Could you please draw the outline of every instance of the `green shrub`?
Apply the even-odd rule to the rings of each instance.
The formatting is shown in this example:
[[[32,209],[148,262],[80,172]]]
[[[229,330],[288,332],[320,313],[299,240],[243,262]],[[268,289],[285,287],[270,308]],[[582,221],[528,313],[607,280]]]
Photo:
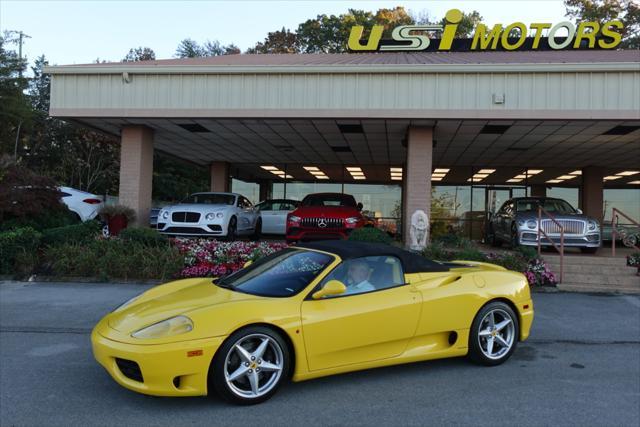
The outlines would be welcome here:
[[[132,227],[122,230],[119,234],[119,238],[125,241],[138,243],[144,246],[154,247],[161,246],[165,246],[169,244],[169,240],[166,236],[161,234],[155,229],[139,227]]]
[[[392,238],[384,231],[377,228],[371,227],[361,227],[363,228],[354,229],[350,234],[348,240],[354,241],[378,243],[391,244]]]
[[[52,228],[67,226],[69,225],[78,224],[80,221],[76,214],[65,208],[63,209],[53,209],[48,212],[28,216],[7,218],[1,221],[0,222],[0,231],[5,231],[20,228],[30,227],[37,231],[41,231]]]
[[[499,265],[513,271],[523,272],[526,270],[528,263],[528,259],[523,256],[519,254],[511,254],[507,253],[507,254],[496,255],[495,257],[491,257],[488,262]]]
[[[57,245],[67,243],[86,243],[96,238],[99,234],[102,227],[98,221],[92,220],[83,223],[61,227],[54,228],[43,231],[42,243],[46,245]]]
[[[487,262],[488,260],[487,256],[482,252],[475,248],[470,247],[454,252],[454,259],[461,260],[474,261]]]
[[[175,277],[183,267],[184,259],[178,250],[170,245],[154,247],[131,241],[119,239],[98,239],[84,245],[76,243],[68,243],[49,247],[45,250],[44,259],[54,276],[81,277],[94,277],[103,280],[121,279],[166,280]]]
[[[26,275],[32,273],[35,269],[38,263],[38,248],[40,244],[41,234],[32,228],[26,227],[0,233],[0,274],[11,274]]]
[[[445,247],[445,245],[440,242],[436,241],[431,243],[424,248],[423,252],[423,256],[429,259],[439,261],[449,261],[453,259],[453,252]]]
[[[529,246],[518,246],[516,250],[516,253],[527,261],[539,258],[536,248]]]

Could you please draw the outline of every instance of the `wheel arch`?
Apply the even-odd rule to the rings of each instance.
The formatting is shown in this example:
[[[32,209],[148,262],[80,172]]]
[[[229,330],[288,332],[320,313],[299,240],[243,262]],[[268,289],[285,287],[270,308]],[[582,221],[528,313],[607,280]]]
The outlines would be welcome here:
[[[473,319],[474,319],[481,310],[486,306],[491,303],[496,302],[500,302],[504,303],[510,307],[516,315],[518,319],[518,341],[520,341],[520,330],[522,322],[522,318],[521,314],[516,305],[513,301],[508,298],[504,297],[495,297],[485,302],[477,311]]]
[[[252,327],[262,327],[270,329],[279,334],[285,342],[290,356],[290,363],[289,372],[287,372],[288,379],[292,377],[295,370],[295,358],[296,354],[292,339],[286,331],[280,327],[270,323],[258,322],[244,325],[230,332],[225,340],[220,345],[214,354],[210,362],[207,377],[208,388],[211,383],[212,368],[217,358],[220,354],[220,350],[224,344],[228,341],[231,336],[237,332]]]

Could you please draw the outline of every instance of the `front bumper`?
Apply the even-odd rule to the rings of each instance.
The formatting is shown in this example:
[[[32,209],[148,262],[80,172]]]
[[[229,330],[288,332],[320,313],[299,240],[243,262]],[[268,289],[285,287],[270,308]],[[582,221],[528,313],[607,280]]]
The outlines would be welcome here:
[[[569,247],[586,247],[597,248],[601,246],[601,236],[599,232],[583,235],[564,235],[564,246]],[[533,230],[534,231],[521,231],[518,233],[519,237],[519,244],[527,246],[538,246],[538,240],[537,231]],[[540,239],[540,246],[552,246],[550,239],[557,245],[560,245],[561,237],[559,234],[548,234],[549,238],[548,238],[541,234]]]
[[[349,228],[331,229],[325,229],[301,227],[291,227],[287,230],[286,239],[293,241],[316,240],[342,239],[346,239],[353,229]]]
[[[151,345],[123,343],[104,336],[105,328],[110,328],[102,321],[92,332],[91,338],[94,357],[107,371],[116,382],[125,388],[144,394],[159,396],[198,396],[207,394],[207,380],[209,368],[215,353],[225,337],[221,337],[164,344],[155,344]],[[136,374],[136,364],[139,369],[140,379]]]
[[[157,224],[157,229],[160,233],[169,235],[192,236],[226,236],[227,232],[226,224],[219,222],[213,221],[210,223],[197,223],[175,222],[163,220],[159,220]]]

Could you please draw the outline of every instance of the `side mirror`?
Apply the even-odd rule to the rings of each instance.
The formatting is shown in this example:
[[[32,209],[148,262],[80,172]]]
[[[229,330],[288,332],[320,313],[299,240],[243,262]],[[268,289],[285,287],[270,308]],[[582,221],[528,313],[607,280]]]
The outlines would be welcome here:
[[[358,202],[357,205],[357,209],[358,211],[362,211],[363,207],[363,204],[360,202]]]
[[[581,214],[579,215],[583,214],[583,211],[582,210],[578,208],[579,209],[576,209],[577,214]]]
[[[312,296],[313,299],[321,299],[328,296],[333,296],[342,294],[346,292],[346,288],[345,284],[340,281],[336,280],[330,280],[319,290],[315,292]]]
[[[254,262],[251,260],[249,260],[245,262],[243,266],[243,268],[246,268],[252,264]]]

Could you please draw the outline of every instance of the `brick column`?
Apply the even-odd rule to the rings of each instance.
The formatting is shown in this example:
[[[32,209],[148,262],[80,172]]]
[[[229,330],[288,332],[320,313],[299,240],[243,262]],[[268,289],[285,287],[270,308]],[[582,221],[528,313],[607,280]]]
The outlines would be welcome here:
[[[403,187],[403,237],[406,247],[410,247],[411,241],[410,237],[411,221],[412,215],[418,210],[424,211],[430,219],[431,193],[432,153],[433,143],[433,128],[429,127],[410,127],[408,130],[407,141],[407,159],[404,172]],[[427,242],[429,235],[427,231]]]
[[[213,162],[210,166],[210,188],[212,192],[228,192],[230,187],[229,184],[229,164],[225,162]]]
[[[580,189],[580,202],[581,208],[585,214],[594,218],[595,218],[602,223],[603,217],[603,191],[604,185],[603,180],[604,174],[601,168],[595,167],[588,167],[582,169],[582,185]]]
[[[531,185],[531,196],[534,197],[546,197],[546,186],[544,185]]]
[[[153,154],[153,130],[144,126],[127,126],[122,128],[121,135],[121,149],[119,195],[119,203],[134,209],[136,213],[136,225],[143,226],[149,226],[149,214],[152,198]]]

